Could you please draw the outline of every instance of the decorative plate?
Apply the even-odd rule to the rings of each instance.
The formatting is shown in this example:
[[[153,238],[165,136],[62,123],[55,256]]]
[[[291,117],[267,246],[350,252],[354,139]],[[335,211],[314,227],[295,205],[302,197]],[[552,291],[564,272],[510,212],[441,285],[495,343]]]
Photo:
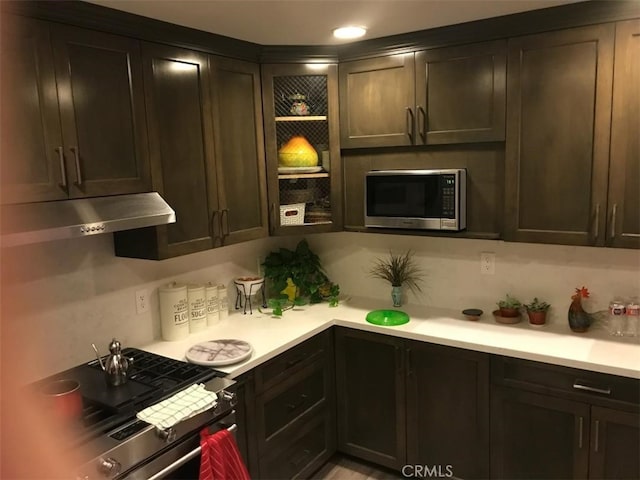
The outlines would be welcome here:
[[[193,346],[186,352],[186,359],[192,363],[207,366],[221,366],[234,364],[242,361],[250,357],[253,350],[251,345],[245,341],[234,339],[222,339],[218,340],[213,340],[200,343]]]
[[[395,326],[404,324],[410,321],[409,315],[402,311],[396,310],[384,309],[382,310],[375,310],[368,313],[366,317],[367,322],[377,325],[388,326]]]
[[[278,173],[283,174],[290,174],[311,173],[315,173],[323,171],[321,166],[316,166],[314,167],[278,167]]]

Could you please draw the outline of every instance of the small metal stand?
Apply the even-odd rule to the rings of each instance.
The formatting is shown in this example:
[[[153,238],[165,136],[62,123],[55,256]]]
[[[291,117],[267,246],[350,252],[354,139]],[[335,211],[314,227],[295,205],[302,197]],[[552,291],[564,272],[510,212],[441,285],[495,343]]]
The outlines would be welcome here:
[[[248,286],[244,283],[234,282],[237,292],[235,308],[237,310],[243,309],[243,314],[247,314],[247,306],[251,315],[252,313],[252,296],[256,296],[261,293],[262,299],[262,307],[266,308],[267,306],[264,288],[264,282],[257,284],[252,284]]]

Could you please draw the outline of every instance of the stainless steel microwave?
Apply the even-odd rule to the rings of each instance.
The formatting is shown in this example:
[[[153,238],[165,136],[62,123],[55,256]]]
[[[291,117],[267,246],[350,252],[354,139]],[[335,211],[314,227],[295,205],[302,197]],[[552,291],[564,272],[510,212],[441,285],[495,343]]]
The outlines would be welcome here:
[[[466,228],[466,169],[435,169],[433,170],[375,170],[367,172],[365,183],[365,227],[371,227],[414,229],[445,230],[459,231]]]

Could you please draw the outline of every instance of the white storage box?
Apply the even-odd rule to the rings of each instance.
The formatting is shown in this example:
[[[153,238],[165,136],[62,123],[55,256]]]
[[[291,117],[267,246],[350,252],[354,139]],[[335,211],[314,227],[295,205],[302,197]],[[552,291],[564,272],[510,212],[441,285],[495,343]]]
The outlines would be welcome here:
[[[301,225],[304,223],[305,209],[305,203],[295,203],[297,204],[281,205],[280,208],[280,223],[282,226],[289,225]]]

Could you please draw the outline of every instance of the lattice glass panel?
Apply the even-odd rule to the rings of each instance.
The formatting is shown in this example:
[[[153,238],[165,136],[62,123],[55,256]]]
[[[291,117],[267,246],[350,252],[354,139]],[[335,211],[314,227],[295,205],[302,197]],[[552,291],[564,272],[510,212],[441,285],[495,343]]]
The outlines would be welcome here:
[[[328,177],[316,178],[304,178],[304,175],[299,175],[298,178],[282,178],[279,180],[280,188],[280,205],[285,206],[304,204],[304,224],[326,223],[331,221],[330,184],[330,180]]]
[[[307,115],[316,116],[327,116],[327,77],[324,75],[305,75],[303,76],[282,76],[274,78],[274,106],[277,117],[295,115],[297,111],[303,111],[294,108],[292,113],[293,103],[300,102],[305,103]]]

